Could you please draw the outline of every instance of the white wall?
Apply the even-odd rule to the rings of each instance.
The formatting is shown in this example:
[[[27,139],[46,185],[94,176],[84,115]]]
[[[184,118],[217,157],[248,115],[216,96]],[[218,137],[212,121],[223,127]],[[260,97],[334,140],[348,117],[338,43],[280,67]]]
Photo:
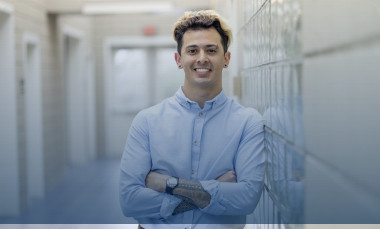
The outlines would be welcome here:
[[[313,222],[327,220],[331,222],[366,223],[375,222],[379,223],[378,219],[380,202],[380,186],[376,178],[380,171],[378,164],[380,147],[379,141],[380,133],[380,112],[378,96],[378,89],[380,85],[378,62],[380,55],[380,2],[372,0],[357,1],[353,0],[321,1],[305,0],[303,13],[304,43],[304,51],[305,55],[303,91],[305,130],[305,141],[309,154],[306,161],[306,173],[305,184],[307,189],[305,202],[306,212],[306,221]]]
[[[0,74],[0,106],[1,110],[0,115],[0,185],[1,189],[0,202],[0,215],[14,215],[19,213],[20,209],[20,198],[19,193],[20,189],[19,180],[18,136],[17,135],[17,118],[16,87],[14,51],[14,21],[13,8],[12,6],[1,1],[0,4]]]
[[[2,173],[1,180],[2,193],[9,193],[1,196],[1,215],[16,214],[26,207],[32,196],[40,196],[44,192],[49,190],[63,179],[65,163],[64,159],[65,147],[65,114],[64,83],[62,75],[62,66],[60,65],[57,20],[59,16],[47,14],[45,0],[24,1],[4,0],[0,2],[1,14],[1,43],[0,61],[1,81],[1,92],[1,107],[7,107],[6,112],[1,112],[0,117],[2,135],[1,140],[6,144],[1,143],[1,162],[6,164],[0,166],[2,170],[10,170]],[[34,74],[40,76],[40,85],[30,83],[25,77],[25,67],[31,59],[25,58],[25,34],[33,34],[38,40],[35,51],[41,51],[40,60],[40,74]],[[42,139],[42,150],[31,150],[39,153],[39,158],[30,159],[31,145]],[[35,100],[28,95],[30,91],[29,85],[35,92],[39,92],[42,98],[39,105],[35,106],[28,104],[35,104]],[[36,129],[30,125],[41,126],[36,122],[27,121],[33,115],[43,123],[42,129]],[[35,166],[40,169],[37,181],[28,170],[38,172]],[[30,186],[39,183],[38,192],[35,186]],[[40,113],[34,112],[41,106]],[[33,141],[27,139],[33,136]],[[4,182],[9,184],[3,186]],[[32,114],[29,108],[33,109]],[[32,134],[30,130],[35,130]],[[41,144],[37,147],[41,149]]]

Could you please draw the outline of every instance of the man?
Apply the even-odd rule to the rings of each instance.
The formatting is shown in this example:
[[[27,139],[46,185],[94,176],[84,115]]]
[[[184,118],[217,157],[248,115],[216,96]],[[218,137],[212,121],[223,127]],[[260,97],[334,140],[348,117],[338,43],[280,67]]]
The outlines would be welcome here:
[[[184,84],[174,96],[153,107],[141,111],[133,121],[127,140],[121,163],[120,200],[124,215],[136,218],[143,228],[244,228],[246,215],[252,213],[261,195],[264,175],[264,165],[263,120],[259,113],[251,108],[245,108],[226,96],[222,88],[222,69],[228,67],[231,53],[227,50],[233,36],[228,26],[215,11],[188,12],[175,24],[174,37],[178,45],[175,57],[178,68],[183,69],[185,74]],[[214,224],[209,226],[204,224]]]

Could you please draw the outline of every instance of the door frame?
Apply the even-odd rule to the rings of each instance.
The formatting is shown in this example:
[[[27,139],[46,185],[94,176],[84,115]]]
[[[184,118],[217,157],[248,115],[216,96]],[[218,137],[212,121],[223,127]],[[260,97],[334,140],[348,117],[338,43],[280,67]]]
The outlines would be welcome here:
[[[66,131],[66,164],[74,164],[83,163],[88,160],[88,150],[86,137],[87,135],[85,125],[85,101],[86,95],[84,91],[85,55],[84,50],[84,32],[76,28],[66,25],[62,25],[60,39],[61,60],[62,65],[65,89],[66,113]],[[68,39],[75,42],[75,48],[68,51],[66,51],[66,39]],[[70,66],[74,66],[75,69],[66,69],[68,62]],[[70,57],[66,57],[66,53],[69,53]],[[68,48],[73,48],[70,44]],[[76,76],[84,76],[82,77],[74,77]],[[79,88],[83,90],[75,90]]]
[[[24,86],[25,90],[24,97],[25,105],[26,147],[27,183],[27,188],[28,192],[27,196],[29,201],[34,198],[43,198],[45,193],[44,164],[44,146],[43,139],[42,94],[41,63],[41,54],[40,39],[36,34],[27,32],[23,34],[23,41],[22,45],[23,49],[22,53],[23,72]],[[29,45],[34,46],[30,57],[29,55]],[[29,63],[31,57],[34,65],[31,70],[29,65]]]
[[[153,37],[139,36],[132,36],[130,37],[109,37],[104,40],[103,45],[103,52],[104,89],[103,87],[104,95],[104,132],[99,134],[104,134],[104,143],[105,155],[109,155],[110,134],[109,125],[111,117],[112,105],[112,87],[113,65],[113,49],[132,48],[155,48],[172,47],[176,47],[176,43],[171,36],[157,36]]]

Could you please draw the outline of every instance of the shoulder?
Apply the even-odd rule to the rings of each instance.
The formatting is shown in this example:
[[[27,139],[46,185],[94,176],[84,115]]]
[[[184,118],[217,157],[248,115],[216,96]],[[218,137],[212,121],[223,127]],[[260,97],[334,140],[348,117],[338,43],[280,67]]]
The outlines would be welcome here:
[[[244,119],[245,120],[247,120],[259,122],[263,121],[263,118],[261,114],[255,109],[251,107],[246,107],[238,103],[234,100],[232,98],[228,98],[228,101],[230,108],[229,108],[232,114],[237,115]]]
[[[227,106],[229,110],[231,120],[235,120],[235,124],[237,122],[244,126],[243,127],[244,132],[249,132],[253,131],[256,132],[260,132],[264,130],[264,120],[262,115],[255,109],[251,107],[246,107],[238,103],[234,100],[232,98],[228,98],[227,102]]]

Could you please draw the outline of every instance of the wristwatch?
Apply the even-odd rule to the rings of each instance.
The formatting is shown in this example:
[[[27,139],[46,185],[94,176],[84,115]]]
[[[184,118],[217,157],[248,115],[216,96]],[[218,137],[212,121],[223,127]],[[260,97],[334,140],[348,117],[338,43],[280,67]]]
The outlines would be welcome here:
[[[173,189],[177,187],[179,182],[179,178],[175,177],[169,177],[166,181],[166,188],[165,192],[171,195],[173,195]]]

